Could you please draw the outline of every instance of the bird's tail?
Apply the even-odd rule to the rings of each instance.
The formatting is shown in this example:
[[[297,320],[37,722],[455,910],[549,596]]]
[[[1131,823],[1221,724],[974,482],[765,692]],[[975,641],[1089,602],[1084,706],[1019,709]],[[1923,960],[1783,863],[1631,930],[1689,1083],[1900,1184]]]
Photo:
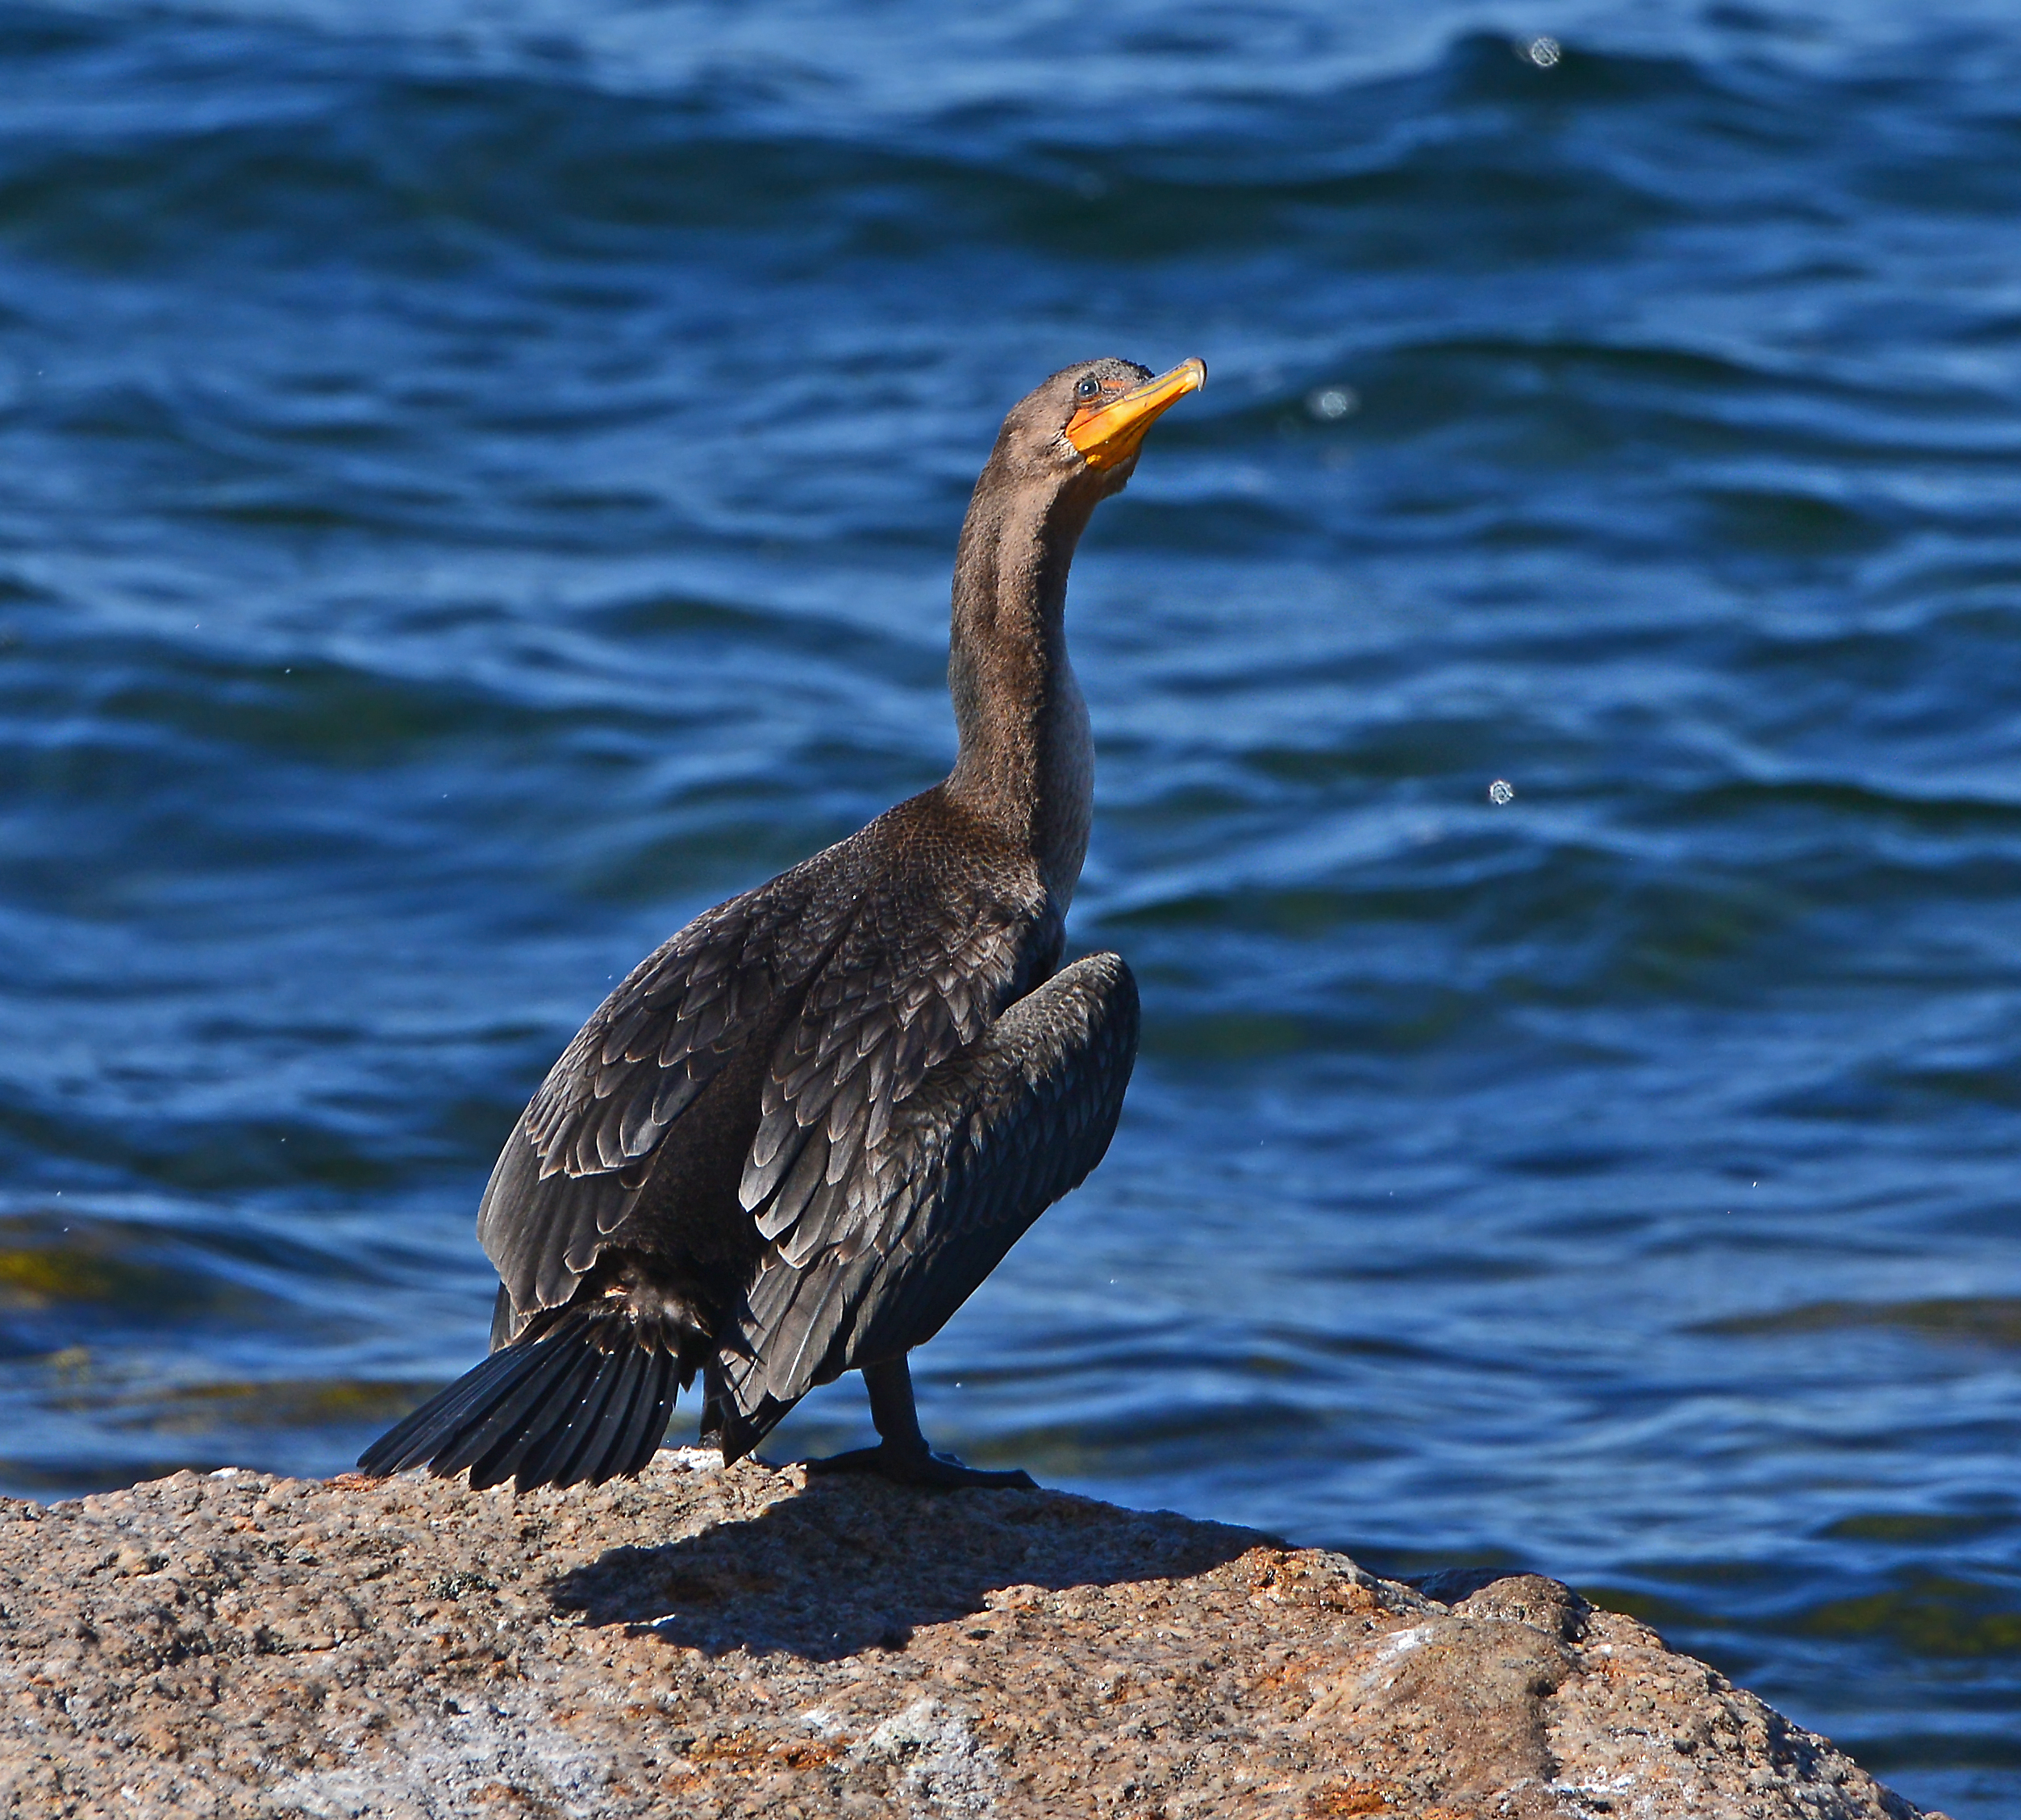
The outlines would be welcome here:
[[[672,1350],[641,1343],[640,1329],[623,1315],[576,1307],[494,1352],[374,1443],[359,1460],[359,1470],[377,1477],[425,1464],[439,1477],[469,1468],[473,1489],[492,1486],[511,1476],[520,1490],[542,1485],[595,1484],[642,1471],[663,1440],[679,1392],[692,1372]]]

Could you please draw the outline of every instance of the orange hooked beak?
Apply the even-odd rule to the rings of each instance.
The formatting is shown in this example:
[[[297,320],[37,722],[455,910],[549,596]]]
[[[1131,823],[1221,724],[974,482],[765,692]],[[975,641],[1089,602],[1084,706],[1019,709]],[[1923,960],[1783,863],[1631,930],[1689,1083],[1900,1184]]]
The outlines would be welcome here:
[[[1091,468],[1099,470],[1115,467],[1136,453],[1150,424],[1183,396],[1203,387],[1207,373],[1204,361],[1196,357],[1117,397],[1093,402],[1076,413],[1063,434]]]

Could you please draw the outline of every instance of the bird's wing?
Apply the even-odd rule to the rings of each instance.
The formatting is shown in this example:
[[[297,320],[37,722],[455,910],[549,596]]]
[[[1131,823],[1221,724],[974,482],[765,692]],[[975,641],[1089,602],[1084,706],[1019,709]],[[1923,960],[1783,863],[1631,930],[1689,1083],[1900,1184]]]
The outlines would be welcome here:
[[[743,1171],[739,1197],[760,1235],[794,1261],[847,1239],[866,1206],[866,1187],[888,1148],[894,1119],[936,1068],[979,1039],[1003,1006],[1049,972],[1058,951],[1060,915],[1048,898],[1034,906],[1008,906],[923,872],[906,873],[861,898],[850,927],[824,964],[774,1051],[762,1088],[759,1125]]]
[[[478,1237],[519,1316],[565,1302],[637,1198],[665,1133],[733,1054],[818,972],[847,929],[853,903],[843,849],[833,849],[696,918],[640,964],[604,1002],[558,1059],[529,1104],[496,1164],[478,1212]]]
[[[1079,1183],[1102,1158],[1114,1131],[1136,1050],[1139,1012],[1136,982],[1118,955],[1088,956],[1014,1003],[975,1041],[931,1065],[916,1090],[893,1106],[860,1153],[845,1149],[840,1176],[822,1168],[783,1218],[760,1218],[773,1240],[735,1318],[719,1337],[718,1369],[730,1403],[725,1443],[741,1452],[810,1388],[856,1364],[894,1356],[932,1336],[1044,1209]]]

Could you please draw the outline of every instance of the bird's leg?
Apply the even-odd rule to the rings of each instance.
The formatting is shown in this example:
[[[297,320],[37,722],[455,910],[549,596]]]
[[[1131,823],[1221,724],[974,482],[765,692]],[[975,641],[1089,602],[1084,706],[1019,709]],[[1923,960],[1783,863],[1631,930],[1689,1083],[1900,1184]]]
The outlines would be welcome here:
[[[990,1471],[969,1468],[952,1456],[931,1451],[919,1426],[907,1359],[903,1356],[860,1368],[869,1392],[873,1422],[881,1439],[879,1444],[806,1463],[809,1473],[873,1472],[900,1483],[940,1489],[1036,1489],[1035,1481],[1023,1470]]]

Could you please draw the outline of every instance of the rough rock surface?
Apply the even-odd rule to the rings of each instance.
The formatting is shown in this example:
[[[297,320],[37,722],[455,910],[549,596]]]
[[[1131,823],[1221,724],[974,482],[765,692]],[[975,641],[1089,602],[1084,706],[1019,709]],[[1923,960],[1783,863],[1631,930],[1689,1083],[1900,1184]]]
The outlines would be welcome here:
[[[522,1497],[419,1479],[317,1482],[189,1473],[67,1506],[0,1505],[0,1813],[22,1816],[1002,1815],[1568,1817],[1906,1819],[1915,1813],[1841,1755],[1627,1618],[1594,1610],[1561,1585],[1533,1576],[1434,1580],[1426,1593],[1373,1578],[1340,1555],[1285,1547],[1259,1535],[1048,1493],[929,1494],[744,1464],[725,1472],[690,1454],[662,1454],[642,1483]]]

